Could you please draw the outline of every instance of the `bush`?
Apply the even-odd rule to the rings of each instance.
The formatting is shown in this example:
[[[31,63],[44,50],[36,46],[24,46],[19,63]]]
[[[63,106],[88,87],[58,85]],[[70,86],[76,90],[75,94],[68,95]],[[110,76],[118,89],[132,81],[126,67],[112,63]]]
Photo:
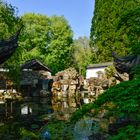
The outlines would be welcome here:
[[[75,122],[77,121],[84,116],[89,114],[92,116],[97,117],[100,112],[104,110],[106,112],[103,117],[104,117],[109,120],[110,117],[114,117],[116,121],[111,129],[114,129],[115,132],[111,133],[111,138],[114,139],[123,139],[127,134],[127,138],[132,137],[135,139],[139,138],[138,131],[139,126],[140,128],[140,79],[138,78],[135,79],[130,81],[126,81],[112,87],[106,91],[101,95],[98,98],[94,103],[85,105],[74,113],[71,118],[71,121]],[[132,128],[133,128],[133,134],[127,132],[132,130],[129,129]],[[92,113],[91,110],[94,110]],[[109,124],[108,128],[110,126]],[[108,133],[110,133],[109,130]]]

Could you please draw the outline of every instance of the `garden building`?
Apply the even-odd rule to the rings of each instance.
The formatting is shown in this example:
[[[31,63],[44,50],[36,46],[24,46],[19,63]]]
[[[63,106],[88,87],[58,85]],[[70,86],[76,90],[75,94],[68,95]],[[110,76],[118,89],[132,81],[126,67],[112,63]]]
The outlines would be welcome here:
[[[21,86],[21,92],[22,92],[24,96],[46,96],[47,93],[51,91],[51,85],[53,81],[51,75],[51,71],[48,67],[43,64],[38,60],[36,59],[31,59],[33,60],[29,60],[24,63],[21,67],[22,71],[20,84]]]

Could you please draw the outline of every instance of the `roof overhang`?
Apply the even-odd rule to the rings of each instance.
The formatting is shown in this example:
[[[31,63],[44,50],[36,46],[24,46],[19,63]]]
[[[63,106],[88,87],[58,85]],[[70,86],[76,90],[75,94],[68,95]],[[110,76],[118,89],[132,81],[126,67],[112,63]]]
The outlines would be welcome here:
[[[87,66],[87,69],[102,68],[107,67],[109,66],[112,66],[113,64],[113,62],[107,62],[105,63],[94,64]]]
[[[39,61],[40,60],[34,59],[32,59],[27,61],[20,67],[23,69],[30,69],[38,71],[41,70],[52,72],[52,70],[50,69]]]

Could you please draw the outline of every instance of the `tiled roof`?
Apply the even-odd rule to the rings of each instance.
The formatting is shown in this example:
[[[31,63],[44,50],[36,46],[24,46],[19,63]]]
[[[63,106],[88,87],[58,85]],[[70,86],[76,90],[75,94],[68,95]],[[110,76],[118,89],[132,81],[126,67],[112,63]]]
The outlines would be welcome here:
[[[17,40],[18,42],[18,36],[22,27],[14,34],[14,35],[9,38],[4,40],[0,40],[0,64],[1,64],[11,57],[15,51],[18,46]]]
[[[93,64],[92,64],[86,67],[88,68],[86,69],[97,68],[105,67],[113,65],[113,62],[104,62],[106,63]]]
[[[40,60],[34,59],[33,59],[26,61],[21,67],[22,69],[26,69],[39,70],[43,70],[51,72],[51,70],[46,66],[39,61]]]

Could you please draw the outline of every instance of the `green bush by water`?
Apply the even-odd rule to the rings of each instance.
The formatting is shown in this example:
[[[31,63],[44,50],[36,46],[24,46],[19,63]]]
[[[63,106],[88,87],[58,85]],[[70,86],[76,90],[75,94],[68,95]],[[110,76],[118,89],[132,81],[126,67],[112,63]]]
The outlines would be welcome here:
[[[126,139],[130,139],[133,137],[134,140],[136,140],[140,139],[140,94],[140,79],[138,78],[133,79],[135,80],[130,81],[126,81],[112,87],[106,91],[101,95],[98,98],[94,103],[87,104],[82,106],[82,108],[78,110],[72,115],[71,120],[74,123],[80,119],[87,115],[94,117],[98,115],[101,110],[106,110],[106,114],[103,116],[106,117],[108,119],[111,117],[117,118],[115,119],[124,118],[130,119],[133,123],[129,123],[117,129],[116,130],[115,134],[111,134],[110,140],[120,140],[125,138]],[[91,110],[94,110],[94,112],[91,112]]]

